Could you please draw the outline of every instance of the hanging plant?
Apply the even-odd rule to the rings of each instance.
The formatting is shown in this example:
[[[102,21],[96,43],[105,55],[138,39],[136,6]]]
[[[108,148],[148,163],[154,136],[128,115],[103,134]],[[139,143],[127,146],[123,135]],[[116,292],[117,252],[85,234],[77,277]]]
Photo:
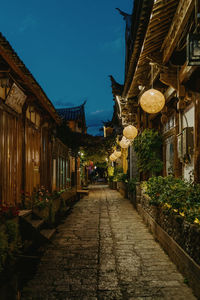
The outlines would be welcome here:
[[[139,172],[149,172],[152,174],[160,173],[163,168],[163,163],[161,159],[162,139],[160,133],[154,130],[150,129],[145,129],[142,133],[135,138],[133,142],[134,151],[136,152],[137,156],[137,164]]]

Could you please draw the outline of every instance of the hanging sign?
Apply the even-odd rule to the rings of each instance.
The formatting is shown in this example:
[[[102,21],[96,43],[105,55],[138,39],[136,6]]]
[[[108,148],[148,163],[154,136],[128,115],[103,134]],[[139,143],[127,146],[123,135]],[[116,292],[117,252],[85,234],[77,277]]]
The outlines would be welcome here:
[[[22,113],[22,108],[25,101],[27,97],[18,86],[14,83],[11,88],[7,97],[5,103],[18,113]]]

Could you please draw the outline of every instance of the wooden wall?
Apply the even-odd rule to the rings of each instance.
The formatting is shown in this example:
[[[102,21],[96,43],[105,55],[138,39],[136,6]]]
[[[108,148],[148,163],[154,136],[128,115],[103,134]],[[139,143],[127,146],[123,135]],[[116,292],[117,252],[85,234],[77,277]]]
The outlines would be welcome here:
[[[34,128],[34,125],[30,124],[29,120],[26,122],[25,135],[25,146],[26,166],[26,192],[30,194],[32,194],[34,188],[37,189],[40,187],[40,160],[41,140],[41,133],[39,129]]]
[[[27,196],[31,196],[34,190],[37,190],[43,186],[50,191],[55,190],[59,191],[67,188],[71,186],[69,179],[71,177],[70,166],[70,158],[68,149],[59,139],[55,139],[55,143],[53,145],[50,123],[42,123],[42,116],[35,110],[34,106],[26,108],[25,107],[21,115],[17,113],[7,106],[4,102],[0,100],[0,203],[7,205],[19,205],[22,200],[22,192],[26,193]]]
[[[0,200],[3,204],[8,205],[16,205],[21,202],[21,189],[22,167],[22,123],[21,118],[16,115],[12,114],[3,107],[1,105],[0,110],[0,171]]]

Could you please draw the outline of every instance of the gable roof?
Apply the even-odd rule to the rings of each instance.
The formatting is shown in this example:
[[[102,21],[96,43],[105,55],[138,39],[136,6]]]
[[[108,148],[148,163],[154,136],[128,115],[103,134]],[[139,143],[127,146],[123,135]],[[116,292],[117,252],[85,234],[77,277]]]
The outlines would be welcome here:
[[[84,107],[86,102],[85,101],[82,105],[74,107],[68,108],[57,109],[57,112],[62,119],[68,121],[84,120],[85,122],[85,112]]]

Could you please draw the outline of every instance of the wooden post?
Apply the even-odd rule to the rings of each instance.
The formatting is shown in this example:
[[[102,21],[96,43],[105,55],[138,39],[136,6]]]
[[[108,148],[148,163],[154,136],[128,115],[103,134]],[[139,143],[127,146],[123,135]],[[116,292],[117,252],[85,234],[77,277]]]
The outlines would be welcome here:
[[[28,106],[26,102],[24,103],[22,110],[22,169],[21,186],[21,190],[24,191],[24,198],[26,194],[26,111]]]
[[[193,94],[195,109],[195,115],[194,134],[194,181],[196,182],[200,182],[200,95],[199,93],[195,93]]]

